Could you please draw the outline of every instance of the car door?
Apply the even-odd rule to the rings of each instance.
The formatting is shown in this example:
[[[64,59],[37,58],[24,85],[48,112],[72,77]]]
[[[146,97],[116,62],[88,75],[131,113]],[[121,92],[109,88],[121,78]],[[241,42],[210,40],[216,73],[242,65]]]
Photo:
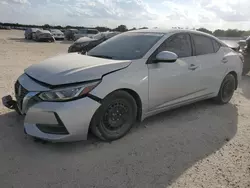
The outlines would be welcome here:
[[[197,71],[201,68],[197,66],[195,58],[193,55],[193,49],[190,35],[187,33],[178,33],[168,38],[152,55],[148,60],[149,82],[149,110],[155,110],[167,107],[173,105],[177,103],[181,103],[203,95],[202,90],[203,92],[204,87],[199,82],[199,78],[197,75]],[[177,61],[173,63],[169,63],[163,62],[153,63],[153,60],[160,51],[170,51],[176,53],[178,57]]]
[[[220,86],[222,80],[228,68],[224,65],[227,63],[227,59],[224,55],[224,51],[220,48],[221,44],[211,37],[203,35],[197,34],[192,34],[191,36],[193,40],[195,49],[196,60],[196,64],[200,67],[199,74],[200,82],[205,86],[207,94],[212,94],[218,91],[218,89]]]

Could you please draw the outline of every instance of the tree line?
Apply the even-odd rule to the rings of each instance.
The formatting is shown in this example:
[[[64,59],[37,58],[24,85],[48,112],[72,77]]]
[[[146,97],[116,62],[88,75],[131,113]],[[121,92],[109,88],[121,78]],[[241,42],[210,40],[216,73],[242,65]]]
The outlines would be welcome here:
[[[66,25],[68,26],[54,25],[45,24],[43,25],[30,25],[26,24],[12,23],[1,23],[0,21],[0,26],[6,26],[10,27],[14,29],[18,29],[33,28],[50,29],[80,29],[89,28],[91,27],[76,26]],[[103,27],[99,26],[90,28],[92,29],[96,29],[100,32],[112,31],[125,32],[130,30],[134,30],[138,29],[136,28],[128,29],[126,25],[119,25],[119,26],[115,28]],[[147,29],[147,27],[143,27],[141,28],[137,28],[139,29]]]
[[[214,31],[209,30],[205,28],[199,28],[198,31],[201,31],[206,33],[211,34],[217,37],[246,37],[250,36],[250,30],[246,31],[243,30],[233,29],[224,30],[218,29]],[[0,21],[0,26],[8,26],[14,29],[18,29],[33,28],[38,28],[49,29],[47,28],[56,29],[70,29],[68,28],[77,29],[83,29],[88,27],[78,26],[74,26],[68,25],[64,27],[65,26],[57,25],[51,25],[47,24],[43,25],[31,25],[15,23],[1,23]],[[126,25],[119,25],[119,26],[115,28],[103,27],[99,26],[92,28],[95,29],[96,29],[101,32],[112,31],[124,32],[126,31],[140,29],[147,29],[147,27],[137,28],[128,29]]]
[[[250,36],[250,30],[246,31],[243,30],[233,29],[224,30],[218,29],[214,31],[211,31],[205,28],[198,28],[200,29],[196,29],[199,31],[214,35],[214,36],[219,37],[246,37]]]

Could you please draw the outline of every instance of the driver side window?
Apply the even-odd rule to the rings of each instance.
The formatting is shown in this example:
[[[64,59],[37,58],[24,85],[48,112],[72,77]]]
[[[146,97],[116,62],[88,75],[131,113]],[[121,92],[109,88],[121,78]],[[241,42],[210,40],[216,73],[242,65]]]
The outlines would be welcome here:
[[[168,51],[173,52],[177,54],[179,58],[189,57],[192,56],[192,47],[191,42],[190,35],[183,33],[179,34],[177,34],[173,36],[172,36],[165,41],[160,48],[160,51]]]

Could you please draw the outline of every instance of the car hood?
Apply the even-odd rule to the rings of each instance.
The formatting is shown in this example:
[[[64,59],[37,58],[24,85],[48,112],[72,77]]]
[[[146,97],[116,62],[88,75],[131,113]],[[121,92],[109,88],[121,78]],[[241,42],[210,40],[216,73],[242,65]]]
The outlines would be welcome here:
[[[57,32],[50,32],[54,35],[63,35],[63,33]]]
[[[35,64],[25,69],[25,73],[32,78],[36,80],[53,86],[88,81],[102,78],[103,75],[111,72],[125,68],[130,65],[131,61],[127,60],[115,60],[99,58],[83,55],[76,53],[72,53],[70,54],[62,55],[51,58],[41,62],[42,63]]]
[[[87,42],[95,41],[96,39],[91,38],[87,37],[83,37],[79,38],[79,39],[75,41],[75,44]]]

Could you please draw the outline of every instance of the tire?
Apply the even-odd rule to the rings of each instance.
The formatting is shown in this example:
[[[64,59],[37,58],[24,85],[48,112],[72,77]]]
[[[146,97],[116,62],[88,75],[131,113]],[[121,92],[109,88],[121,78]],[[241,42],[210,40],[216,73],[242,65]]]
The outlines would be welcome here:
[[[221,104],[227,104],[231,99],[234,93],[236,86],[236,81],[235,77],[231,74],[228,74],[224,79],[222,83],[218,94],[216,98],[215,99],[216,103]]]
[[[102,140],[107,141],[111,141],[119,139],[128,133],[134,124],[136,120],[137,111],[137,107],[135,99],[128,93],[124,91],[115,91],[107,96],[102,102],[102,105],[98,109],[94,115],[91,122],[91,130],[93,134]]]
[[[53,43],[51,42],[56,42],[52,39],[49,39],[48,42]]]

